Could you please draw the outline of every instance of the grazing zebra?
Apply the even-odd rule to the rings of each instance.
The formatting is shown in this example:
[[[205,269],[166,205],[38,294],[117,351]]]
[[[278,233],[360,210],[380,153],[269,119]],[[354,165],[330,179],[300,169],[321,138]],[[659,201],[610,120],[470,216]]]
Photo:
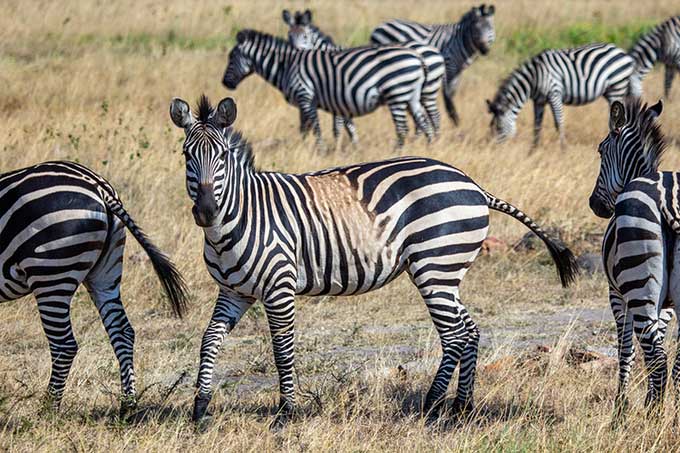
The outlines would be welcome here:
[[[415,42],[430,45],[438,49],[444,57],[446,66],[443,96],[448,114],[456,126],[459,124],[459,118],[453,101],[453,97],[458,87],[462,71],[471,65],[479,53],[486,56],[495,39],[494,17],[495,9],[493,5],[488,6],[483,4],[479,7],[474,7],[464,15],[458,23],[438,25],[426,25],[414,22],[399,20],[392,20],[378,26],[371,34],[371,43],[382,45],[410,42]]]
[[[433,47],[414,42],[410,42],[405,46],[418,52],[424,60],[427,69],[425,82],[421,94],[421,102],[427,113],[435,134],[438,134],[440,126],[440,117],[436,97],[441,85],[441,81],[444,74],[444,60],[441,54]],[[296,11],[293,17],[288,10],[283,10],[283,21],[289,25],[288,39],[291,45],[299,49],[320,49],[332,51],[343,51],[343,48],[334,44],[331,38],[312,23],[311,11],[306,9],[303,13]],[[340,130],[344,123],[353,143],[356,143],[356,129],[351,118],[340,118],[334,114],[334,135],[337,140]],[[421,131],[416,124],[417,132]]]
[[[364,293],[384,286],[405,271],[421,293],[441,340],[444,355],[425,402],[425,410],[434,415],[444,396],[457,362],[461,362],[457,402],[460,408],[471,408],[479,335],[478,329],[459,297],[459,285],[487,235],[490,208],[519,219],[546,243],[565,286],[573,280],[577,269],[573,255],[566,247],[553,241],[523,212],[483,190],[460,170],[429,158],[409,157],[348,166],[299,175],[256,171],[250,145],[229,126],[236,118],[235,102],[227,97],[214,109],[205,97],[200,98],[196,119],[185,101],[174,98],[169,109],[173,123],[185,131],[186,181],[195,219],[205,232],[204,255],[208,270],[220,288],[214,312],[203,338],[193,419],[200,420],[205,414],[210,400],[214,364],[221,343],[256,299],[262,301],[267,315],[279,377],[281,401],[273,427],[283,424],[295,405],[293,374],[295,295],[351,295]]]
[[[531,98],[534,104],[534,146],[538,146],[546,102],[550,105],[561,145],[565,145],[563,126],[563,105],[581,105],[595,101],[599,96],[604,96],[610,104],[616,100],[622,99],[628,91],[629,78],[633,71],[634,60],[622,50],[611,44],[593,44],[572,49],[543,51],[520,66],[503,82],[492,101],[487,100],[488,110],[493,116],[491,127],[500,142],[516,134],[516,120],[521,107]]]
[[[629,53],[635,60],[635,71],[631,79],[631,86],[630,93],[635,96],[642,97],[642,81],[658,61],[665,65],[664,93],[666,98],[670,98],[670,92],[674,76],[680,69],[680,16],[673,16],[655,27],[650,31],[640,37]]]
[[[645,363],[650,375],[645,403],[649,406],[662,402],[667,376],[666,354],[663,343],[667,325],[672,313],[669,308],[674,305],[676,313],[680,308],[680,243],[677,239],[680,232],[680,174],[671,172],[658,172],[658,166],[666,145],[657,120],[662,110],[661,102],[650,107],[642,106],[638,99],[628,99],[625,105],[617,101],[612,104],[609,123],[610,132],[599,146],[601,161],[600,171],[590,199],[590,208],[597,216],[610,219],[602,245],[604,267],[609,281],[609,299],[617,327],[619,364],[619,382],[616,400],[616,415],[621,416],[627,404],[626,392],[629,384],[634,355],[633,333],[637,336],[644,354]],[[673,381],[680,385],[680,355],[677,355],[673,372]]]
[[[107,181],[82,165],[70,162],[48,162],[0,175],[0,302],[14,300],[32,293],[36,298],[41,321],[49,343],[52,365],[47,395],[53,409],[59,409],[66,381],[78,348],[72,329],[70,314],[71,300],[80,284],[84,283],[99,313],[119,363],[122,389],[121,416],[136,406],[135,373],[133,367],[134,332],[120,299],[120,284],[122,273],[126,226],[148,255],[176,314],[181,316],[186,306],[185,286],[182,278],[172,263],[147,237],[127,213],[113,188]]]
[[[426,77],[426,66],[419,53],[401,46],[356,48],[342,51],[298,50],[280,38],[252,30],[244,30],[237,34],[237,44],[230,53],[228,65],[224,73],[223,84],[229,89],[235,89],[240,82],[254,71],[280,90],[289,103],[300,108],[301,132],[306,133],[311,128],[315,134],[318,146],[322,146],[321,130],[318,119],[317,108],[323,109],[339,116],[346,118],[367,114],[384,104],[390,109],[397,132],[397,146],[402,147],[408,128],[406,121],[406,110],[410,109],[418,126],[425,132],[429,141],[433,136],[433,130],[427,119],[427,114],[420,101],[421,93]]]

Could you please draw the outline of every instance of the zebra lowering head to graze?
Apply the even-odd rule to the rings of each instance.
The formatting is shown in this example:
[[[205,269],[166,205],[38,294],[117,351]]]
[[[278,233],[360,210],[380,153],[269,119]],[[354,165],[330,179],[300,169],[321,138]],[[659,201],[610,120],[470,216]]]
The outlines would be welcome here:
[[[581,105],[595,101],[599,96],[604,96],[610,104],[614,101],[622,99],[628,91],[629,79],[634,67],[634,61],[625,51],[611,44],[593,44],[572,49],[543,51],[520,66],[503,82],[492,101],[487,100],[488,111],[493,115],[491,123],[491,132],[501,142],[516,134],[516,122],[519,111],[528,100],[532,98],[534,105],[534,147],[539,144],[541,128],[546,104],[550,105],[553,115],[555,126],[559,133],[561,146],[565,145],[563,126],[563,105]]]
[[[635,70],[631,80],[630,95],[642,97],[642,81],[658,61],[665,65],[664,94],[666,98],[670,98],[670,92],[674,76],[680,69],[680,16],[674,16],[659,24],[646,34],[642,35],[631,49],[629,55],[635,59]]]
[[[294,409],[294,300],[296,295],[355,295],[378,289],[407,271],[424,300],[441,339],[443,358],[425,401],[424,411],[435,417],[457,363],[461,364],[456,403],[460,409],[471,409],[479,336],[478,328],[459,298],[459,285],[487,236],[490,209],[501,211],[521,221],[544,241],[556,265],[563,285],[570,284],[578,270],[571,251],[548,237],[525,213],[486,192],[460,170],[429,158],[409,157],[347,166],[299,175],[256,171],[250,145],[229,126],[237,116],[234,101],[227,97],[215,108],[202,96],[195,118],[186,102],[177,98],[171,102],[170,113],[173,123],[184,130],[187,186],[196,221],[204,233],[204,257],[209,272],[220,288],[212,318],[203,337],[193,419],[203,419],[210,401],[214,364],[224,338],[256,300],[262,301],[267,316],[279,378],[281,399],[274,427],[282,425]]]
[[[479,53],[486,55],[495,40],[494,16],[495,12],[494,6],[482,4],[469,10],[458,23],[454,23],[438,25],[429,25],[400,20],[392,20],[379,25],[371,34],[371,43],[381,45],[412,42],[430,45],[436,48],[442,53],[446,64],[445,79],[443,95],[448,114],[456,126],[459,124],[459,118],[453,102],[453,98],[459,84],[462,71],[471,65]]]
[[[410,110],[417,124],[426,134],[429,142],[433,137],[434,131],[427,114],[420,101],[427,70],[424,60],[418,52],[401,46],[369,47],[350,49],[342,51],[308,50],[298,50],[282,39],[252,30],[244,30],[237,33],[237,44],[230,53],[228,65],[224,73],[223,84],[229,89],[235,89],[242,80],[254,71],[281,91],[288,102],[300,109],[301,131],[304,135],[312,128],[319,147],[323,144],[317,111],[317,107],[346,119],[370,113],[382,105],[387,105],[392,115],[397,134],[397,147],[402,147],[407,132],[406,111]]]
[[[660,102],[648,108],[636,99],[627,99],[625,105],[617,101],[612,104],[609,122],[609,133],[599,146],[601,160],[600,171],[590,199],[591,210],[599,217],[611,219],[607,227],[602,246],[604,267],[609,281],[609,299],[617,327],[619,366],[619,379],[615,415],[621,416],[627,405],[627,393],[634,356],[633,333],[637,336],[644,354],[645,364],[649,372],[649,383],[645,404],[651,406],[662,403],[667,376],[666,354],[663,343],[667,325],[672,315],[671,305],[677,313],[680,308],[680,240],[680,186],[678,173],[658,171],[659,162],[666,146],[657,119],[663,109]],[[676,386],[680,383],[680,353],[673,368],[673,379]]]
[[[181,316],[186,306],[186,290],[181,276],[169,259],[152,243],[127,213],[115,191],[107,181],[84,166],[70,162],[48,162],[0,175],[0,302],[14,300],[32,293],[36,299],[41,320],[49,345],[52,361],[52,368],[48,388],[49,405],[56,410],[60,406],[67,378],[78,348],[71,325],[70,310],[72,298],[80,284],[84,283],[99,313],[119,363],[122,389],[121,417],[136,406],[135,375],[133,365],[134,331],[126,315],[120,296],[126,226],[148,255],[176,314]]]
[[[414,42],[408,42],[405,46],[419,53],[423,59],[426,67],[425,83],[422,89],[420,100],[427,114],[434,133],[438,135],[440,127],[440,116],[436,97],[440,88],[445,69],[444,60],[440,52],[434,47]],[[343,48],[333,43],[332,39],[312,23],[312,16],[309,10],[302,12],[296,11],[293,17],[288,10],[283,10],[283,21],[289,25],[288,39],[290,44],[299,49],[320,49],[332,51],[343,51]],[[357,143],[356,130],[351,118],[342,118],[334,115],[334,125],[333,134],[337,141],[343,123],[353,143]],[[421,132],[416,122],[416,133]]]

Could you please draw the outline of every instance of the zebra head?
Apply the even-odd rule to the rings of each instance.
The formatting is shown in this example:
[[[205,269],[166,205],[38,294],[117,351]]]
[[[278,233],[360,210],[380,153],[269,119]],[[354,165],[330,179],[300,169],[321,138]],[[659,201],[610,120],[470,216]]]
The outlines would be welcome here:
[[[233,123],[236,117],[236,105],[233,99],[229,98],[222,99],[215,110],[205,95],[200,98],[198,105],[198,114],[194,117],[187,102],[175,97],[170,104],[170,117],[176,126],[184,129],[186,136],[183,147],[183,151],[186,161],[186,186],[189,196],[194,203],[192,213],[197,224],[202,227],[208,227],[213,226],[219,221],[218,217],[223,201],[223,197],[227,181],[226,156],[228,145],[225,135],[225,129]]]
[[[249,30],[239,31],[236,36],[237,44],[232,50],[229,55],[228,64],[223,77],[223,85],[227,88],[232,90],[236,88],[241,81],[253,72],[253,59],[251,54],[257,44],[257,36]]]
[[[609,126],[610,132],[600,144],[598,149],[601,159],[600,171],[589,201],[591,210],[599,217],[608,218],[613,215],[616,199],[632,179],[657,171],[660,159],[665,148],[665,142],[656,119],[662,112],[662,101],[650,107],[642,105],[639,99],[628,99],[625,105],[618,101],[612,103],[610,111]]]
[[[486,55],[489,51],[495,39],[494,15],[495,11],[495,7],[492,5],[487,5],[483,4],[479,7],[473,8],[474,14],[474,19],[472,23],[472,39],[475,46],[482,55]]]
[[[490,125],[491,135],[496,137],[496,140],[500,143],[512,137],[516,134],[516,123],[517,113],[504,99],[497,96],[494,101],[486,100],[488,110],[492,115],[492,119]]]
[[[303,12],[296,11],[293,17],[288,10],[283,10],[282,17],[284,22],[289,26],[288,37],[288,42],[294,47],[300,49],[314,49],[322,42],[323,36],[318,28],[312,24],[312,12],[308,9]]]

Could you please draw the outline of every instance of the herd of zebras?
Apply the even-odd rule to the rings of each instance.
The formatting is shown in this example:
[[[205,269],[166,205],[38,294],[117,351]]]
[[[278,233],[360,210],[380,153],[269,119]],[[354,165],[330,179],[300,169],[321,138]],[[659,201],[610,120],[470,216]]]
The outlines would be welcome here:
[[[458,168],[428,158],[404,157],[297,175],[256,170],[251,145],[232,125],[237,117],[236,102],[226,97],[215,107],[203,95],[195,113],[185,101],[175,98],[170,105],[171,120],[185,132],[186,185],[195,221],[204,231],[204,262],[220,289],[215,308],[202,340],[193,421],[204,418],[211,398],[214,365],[222,342],[256,300],[264,303],[280,385],[280,406],[272,426],[282,426],[294,412],[294,300],[297,295],[355,295],[378,289],[406,272],[422,296],[441,340],[443,358],[424,402],[423,414],[436,419],[456,366],[460,372],[455,408],[471,411],[480,331],[460,299],[459,286],[487,236],[490,210],[503,212],[522,222],[546,244],[564,286],[571,283],[579,272],[572,252],[560,242],[549,237],[526,213],[484,190]],[[680,223],[680,184],[677,173],[657,171],[665,143],[658,123],[662,102],[649,107],[640,103],[641,80],[657,60],[666,64],[666,93],[680,62],[680,16],[673,17],[644,35],[629,53],[608,44],[594,44],[575,49],[544,51],[514,70],[489,105],[493,128],[502,139],[512,134],[519,109],[530,97],[535,103],[536,143],[545,104],[549,103],[561,131],[563,104],[583,104],[603,95],[610,103],[609,133],[599,146],[601,169],[589,203],[595,215],[611,219],[603,241],[603,259],[610,286],[610,300],[617,327],[620,369],[617,414],[623,413],[634,351],[633,333],[641,344],[649,374],[647,405],[654,406],[662,402],[668,374],[663,339],[673,311],[680,306]],[[154,246],[128,214],[110,183],[84,166],[72,162],[48,162],[0,175],[0,302],[34,294],[53,360],[47,395],[55,409],[59,407],[65,383],[78,348],[70,320],[71,299],[83,282],[98,310],[120,365],[122,416],[136,406],[133,348],[135,335],[121,302],[120,288],[126,227],[146,251],[176,314],[182,316],[187,304],[187,285],[170,260]],[[222,82],[230,89],[254,71],[278,88],[300,111],[302,132],[311,129],[321,139],[317,108],[333,113],[336,138],[344,126],[354,142],[357,138],[352,118],[387,104],[393,117],[400,146],[407,132],[406,113],[411,114],[419,131],[431,139],[440,128],[436,97],[442,86],[449,117],[459,122],[453,99],[461,73],[479,53],[486,54],[494,40],[493,5],[472,8],[457,24],[430,26],[399,20],[384,23],[372,33],[372,45],[343,50],[312,24],[310,11],[282,14],[290,28],[288,41],[252,30],[240,31]],[[673,368],[673,381],[680,385],[680,354]]]

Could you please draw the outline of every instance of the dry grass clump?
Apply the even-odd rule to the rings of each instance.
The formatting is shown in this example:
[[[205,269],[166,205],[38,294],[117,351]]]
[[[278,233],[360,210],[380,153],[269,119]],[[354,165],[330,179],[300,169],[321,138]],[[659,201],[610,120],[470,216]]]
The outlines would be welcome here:
[[[292,173],[393,156],[394,130],[386,109],[356,120],[362,144],[355,150],[343,143],[335,153],[321,155],[298,136],[298,112],[255,75],[231,94],[220,86],[230,38],[238,28],[252,27],[283,35],[279,3],[268,1],[197,4],[175,1],[126,1],[114,2],[10,2],[0,20],[0,113],[4,122],[0,136],[0,172],[46,160],[71,159],[87,164],[110,180],[137,221],[178,264],[193,292],[190,313],[183,322],[169,317],[150,266],[138,245],[129,240],[123,286],[125,305],[137,335],[135,362],[139,379],[141,412],[130,424],[117,421],[118,368],[96,311],[84,292],[73,303],[74,328],[81,348],[68,383],[62,414],[44,414],[40,399],[49,375],[49,354],[32,299],[5,303],[0,309],[0,449],[17,451],[42,450],[179,451],[201,449],[240,451],[286,450],[303,451],[344,450],[467,451],[492,450],[617,451],[678,449],[670,413],[658,419],[645,418],[640,407],[645,385],[639,365],[629,426],[611,431],[609,423],[616,376],[611,364],[585,367],[566,358],[571,347],[609,352],[616,341],[602,275],[581,278],[572,289],[562,290],[545,252],[503,251],[480,257],[462,287],[462,298],[481,327],[482,339],[476,398],[480,413],[467,422],[446,417],[440,426],[425,427],[417,409],[441,354],[427,311],[406,278],[380,291],[355,298],[302,298],[298,304],[298,361],[301,416],[279,435],[267,432],[267,422],[277,400],[276,376],[263,310],[255,306],[225,343],[218,363],[212,423],[203,434],[196,433],[188,420],[201,336],[210,316],[217,291],[202,263],[202,234],[193,222],[184,186],[184,163],[180,151],[182,133],[172,126],[167,111],[172,96],[194,99],[204,91],[215,100],[230,94],[239,103],[237,125],[253,143],[259,167]],[[542,147],[530,154],[532,111],[528,105],[521,114],[518,137],[501,147],[490,143],[484,99],[492,97],[500,79],[516,66],[521,56],[503,53],[502,40],[518,30],[566,26],[598,15],[605,24],[624,25],[641,17],[657,20],[676,13],[674,1],[632,3],[623,8],[606,1],[536,2],[510,0],[497,4],[498,46],[466,72],[456,101],[464,124],[456,130],[445,119],[441,138],[428,148],[420,138],[409,142],[404,152],[442,159],[466,171],[486,189],[520,207],[545,226],[558,227],[577,252],[596,251],[605,223],[591,215],[586,203],[599,167],[596,147],[606,131],[607,107],[603,100],[581,108],[566,108],[567,150],[560,149],[547,116]],[[401,0],[393,2],[291,2],[285,8],[313,7],[318,23],[340,42],[355,43],[377,23],[394,16],[439,23],[457,18],[473,4],[429,0],[423,9]],[[526,232],[521,225],[505,216],[493,215],[490,235],[512,244]],[[676,142],[680,106],[670,102],[661,117],[665,133]],[[645,81],[646,94],[651,101],[661,96],[661,74],[657,70]],[[677,145],[668,150],[664,168],[680,168]],[[322,115],[322,129],[330,144],[330,116]],[[549,345],[549,352],[536,352],[536,345]]]

